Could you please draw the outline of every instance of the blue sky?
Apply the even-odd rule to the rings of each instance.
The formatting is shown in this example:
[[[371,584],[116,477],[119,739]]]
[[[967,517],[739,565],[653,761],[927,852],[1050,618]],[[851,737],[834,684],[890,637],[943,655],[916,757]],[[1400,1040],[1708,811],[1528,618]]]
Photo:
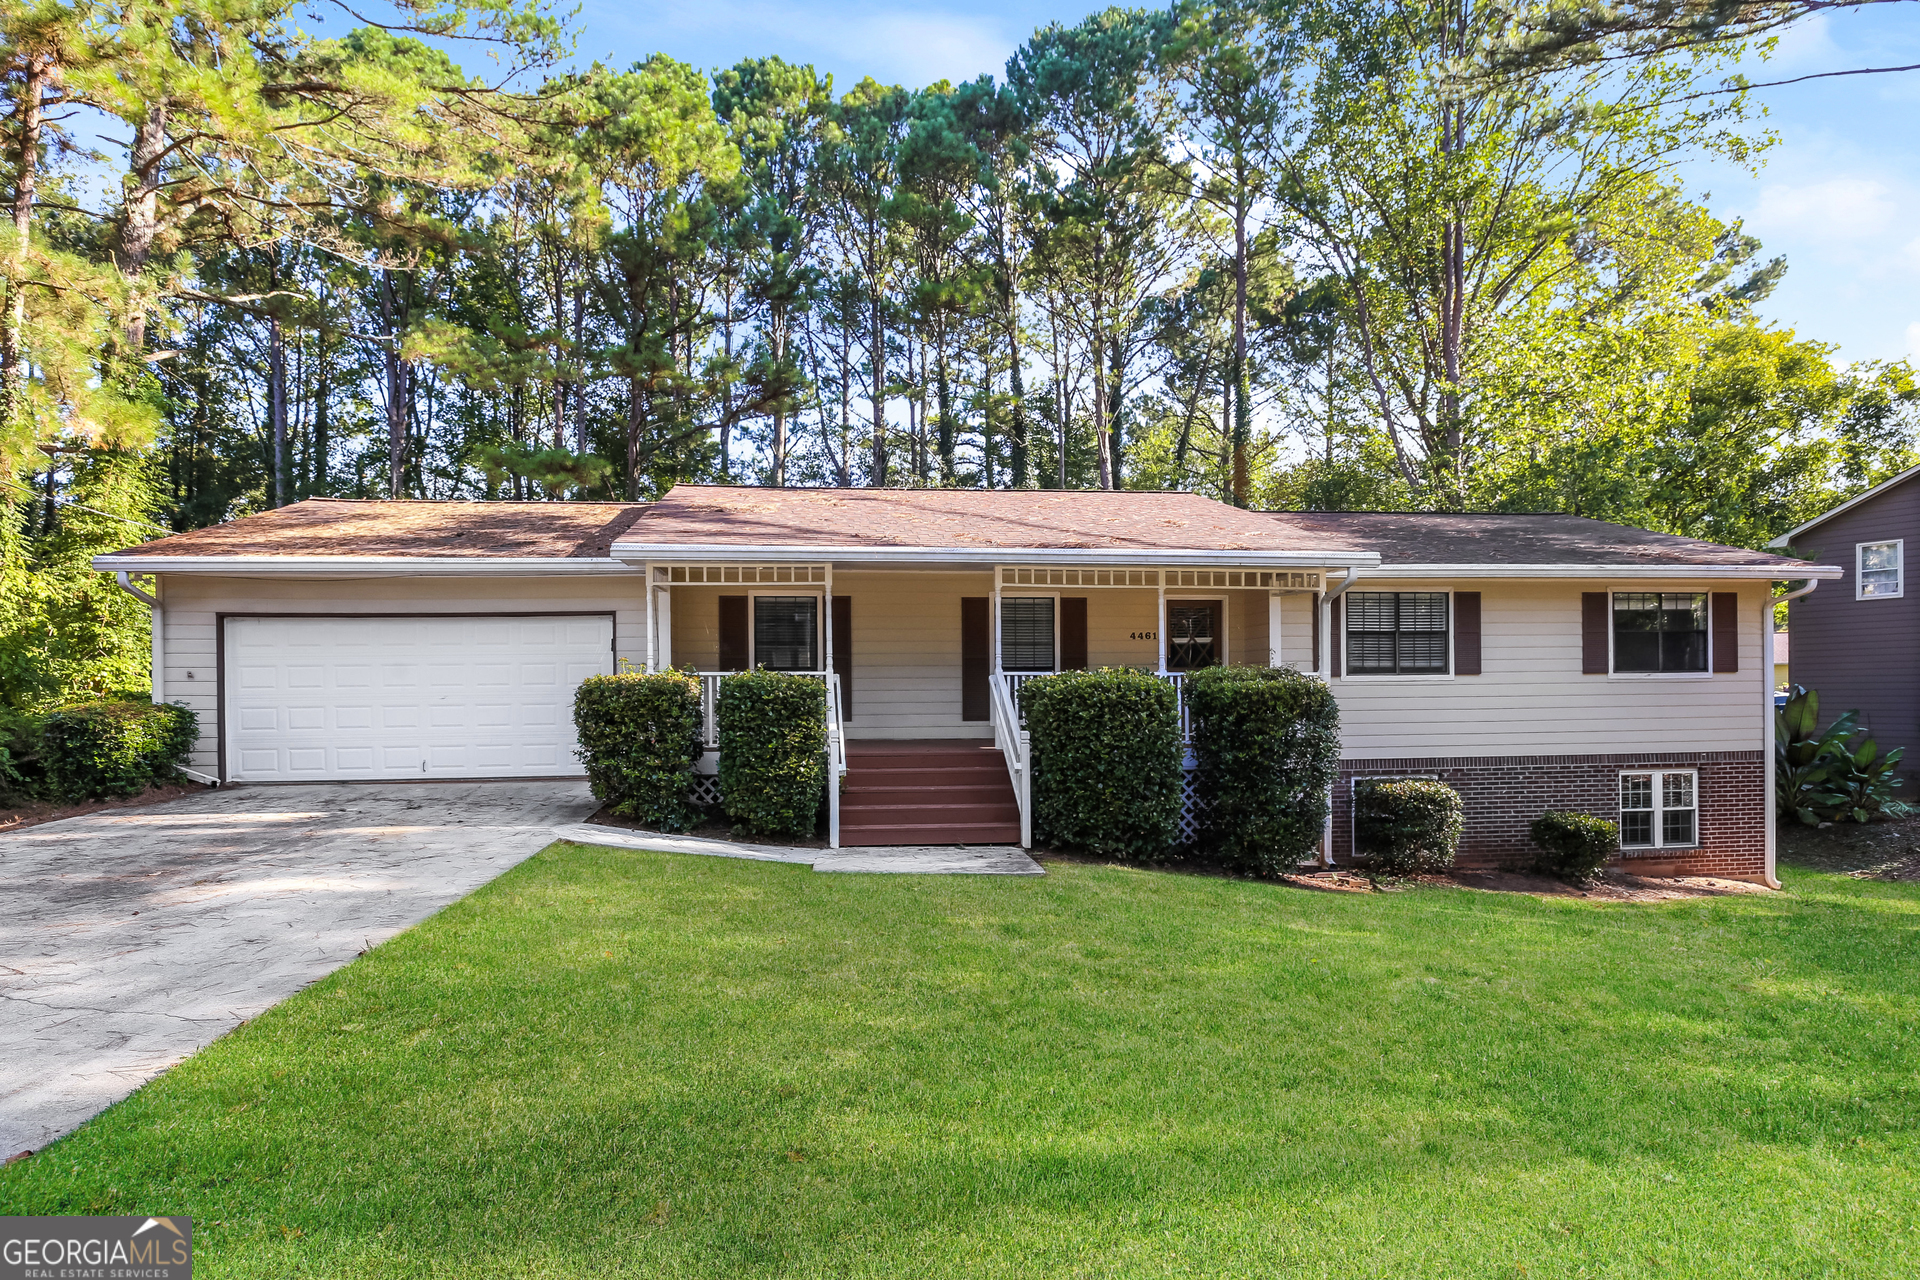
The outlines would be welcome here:
[[[1841,358],[1857,361],[1920,355],[1920,73],[1842,78],[1762,91],[1764,122],[1780,139],[1756,175],[1730,165],[1698,163],[1684,171],[1689,187],[1722,218],[1741,217],[1772,253],[1788,256],[1789,274],[1761,311],[1770,321],[1840,347]],[[1037,25],[1078,20],[1093,4],[990,0],[968,5],[827,3],[819,0],[662,0],[650,6],[583,0],[579,54],[623,66],[659,50],[707,70],[770,52],[832,73],[841,92],[864,75],[911,86],[1001,72],[1006,57]],[[1791,30],[1770,62],[1749,66],[1755,82],[1866,65],[1920,63],[1920,6],[1893,3],[1816,19]]]

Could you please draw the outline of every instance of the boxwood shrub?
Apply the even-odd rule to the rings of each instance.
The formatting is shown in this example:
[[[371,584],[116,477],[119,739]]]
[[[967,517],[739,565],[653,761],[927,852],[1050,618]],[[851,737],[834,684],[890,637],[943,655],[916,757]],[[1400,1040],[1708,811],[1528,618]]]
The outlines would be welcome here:
[[[618,816],[641,822],[661,831],[682,831],[694,825],[700,815],[690,799],[692,768],[702,753],[700,681],[677,671],[653,673],[631,672],[586,678],[579,686],[575,696],[574,719],[580,745],[576,752],[586,768],[593,794]]]
[[[198,736],[197,716],[184,706],[132,701],[84,703],[59,709],[46,716],[40,735],[48,788],[54,797],[71,802],[114,796],[136,796],[153,785],[176,779]]]
[[[1025,683],[1019,692],[1032,746],[1032,801],[1037,836],[1057,845],[1139,860],[1166,857],[1176,843],[1182,791],[1182,754],[1173,686],[1147,673],[1129,669],[1107,668],[1044,676]]]
[[[1535,863],[1537,871],[1586,882],[1596,877],[1618,848],[1618,825],[1612,821],[1578,811],[1548,811],[1532,823],[1529,830],[1531,840],[1540,851]]]
[[[1354,793],[1355,840],[1358,853],[1379,869],[1400,873],[1441,871],[1453,865],[1463,829],[1463,805],[1457,792],[1445,784],[1431,779],[1359,780]]]
[[[1202,809],[1201,849],[1230,864],[1267,875],[1289,869],[1310,855],[1320,839],[1340,755],[1338,705],[1325,682],[1286,668],[1235,666],[1196,670],[1186,678],[1186,688],[1200,792],[1208,801]]]
[[[719,779],[723,812],[748,833],[801,839],[814,834],[826,784],[826,688],[820,679],[760,669],[728,676],[721,680],[718,711]]]

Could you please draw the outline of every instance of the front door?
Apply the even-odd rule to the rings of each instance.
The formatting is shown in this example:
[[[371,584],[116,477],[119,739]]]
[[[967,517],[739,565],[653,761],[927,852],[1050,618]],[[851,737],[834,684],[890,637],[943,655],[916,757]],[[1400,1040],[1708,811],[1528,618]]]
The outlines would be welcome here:
[[[1169,671],[1187,671],[1221,664],[1224,652],[1223,633],[1224,602],[1217,600],[1170,600],[1166,602],[1167,662]]]

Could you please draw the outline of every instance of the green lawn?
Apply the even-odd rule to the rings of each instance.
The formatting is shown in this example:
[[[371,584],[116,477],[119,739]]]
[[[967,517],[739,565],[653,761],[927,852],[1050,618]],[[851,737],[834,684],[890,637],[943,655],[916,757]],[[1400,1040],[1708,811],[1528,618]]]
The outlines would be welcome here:
[[[0,1213],[191,1213],[207,1276],[1600,1276],[1908,1275],[1920,1253],[1919,888],[1794,874],[1787,894],[1659,905],[1602,904],[1435,890],[1358,897],[1087,865],[1054,865],[1045,879],[822,875],[802,867],[558,846],[241,1029],[32,1160],[0,1172]]]

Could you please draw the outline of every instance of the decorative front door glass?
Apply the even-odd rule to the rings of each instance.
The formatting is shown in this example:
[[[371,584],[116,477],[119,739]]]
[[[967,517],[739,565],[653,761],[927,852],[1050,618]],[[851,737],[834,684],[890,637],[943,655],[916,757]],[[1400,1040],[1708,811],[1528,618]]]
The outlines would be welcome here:
[[[1220,662],[1219,629],[1220,604],[1214,601],[1167,601],[1167,660],[1169,670],[1182,671],[1216,665]]]

